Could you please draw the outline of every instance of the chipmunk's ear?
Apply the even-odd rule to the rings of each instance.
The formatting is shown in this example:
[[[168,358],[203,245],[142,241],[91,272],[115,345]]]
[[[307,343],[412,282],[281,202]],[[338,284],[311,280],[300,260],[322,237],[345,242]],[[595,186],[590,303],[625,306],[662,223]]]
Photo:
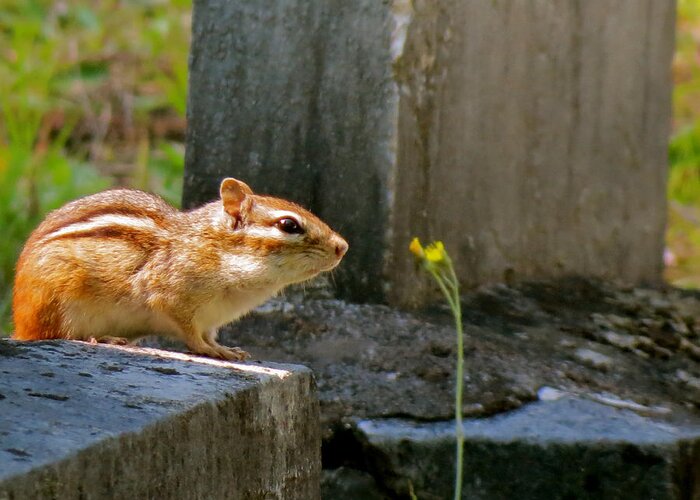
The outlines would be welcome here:
[[[224,209],[228,214],[238,221],[241,217],[241,206],[246,197],[253,194],[251,188],[243,182],[233,178],[227,178],[222,181],[220,188],[220,195]]]

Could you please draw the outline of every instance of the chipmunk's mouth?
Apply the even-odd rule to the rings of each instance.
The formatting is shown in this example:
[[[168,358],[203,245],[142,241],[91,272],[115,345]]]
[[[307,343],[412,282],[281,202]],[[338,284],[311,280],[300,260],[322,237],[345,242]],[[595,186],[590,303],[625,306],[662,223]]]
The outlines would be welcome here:
[[[306,278],[309,279],[320,273],[330,271],[337,267],[342,260],[345,253],[346,247],[339,250],[335,247],[333,251],[327,252],[323,258],[317,258],[322,256],[320,255],[309,259],[308,263],[311,264],[303,273]]]
[[[333,269],[337,266],[337,262],[328,265],[318,266],[317,268],[309,270],[307,273],[308,277],[310,278],[323,272],[327,272]]]
[[[310,279],[321,273],[330,271],[334,269],[339,264],[340,260],[336,260],[326,264],[320,264],[312,268],[307,270],[304,274],[306,279]]]
[[[338,258],[335,258],[327,265],[322,268],[321,272],[326,272],[331,270],[338,266],[342,259],[342,257]]]

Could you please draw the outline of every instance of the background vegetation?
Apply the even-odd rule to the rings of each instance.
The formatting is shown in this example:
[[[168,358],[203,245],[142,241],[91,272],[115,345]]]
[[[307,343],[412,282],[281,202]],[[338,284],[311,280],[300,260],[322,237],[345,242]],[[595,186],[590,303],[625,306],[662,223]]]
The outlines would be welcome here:
[[[669,222],[667,235],[666,266],[666,279],[677,286],[700,287],[700,0],[679,0],[677,29],[676,52],[673,63],[674,89],[674,106],[673,131],[669,151],[671,165],[668,188],[669,202]]]
[[[14,265],[23,241],[46,213],[69,200],[115,185],[126,185],[157,192],[176,205],[180,202],[184,147],[186,87],[191,0],[102,0],[98,2],[79,0],[19,0],[0,3],[0,225],[2,232],[0,251],[0,336],[9,333],[10,290]]]
[[[46,212],[70,200],[117,184],[155,191],[174,204],[179,204],[183,166],[187,69],[191,0],[13,0],[0,3],[0,229],[0,337],[9,333],[10,291],[13,267],[24,240]],[[677,50],[674,62],[674,131],[670,146],[669,221],[666,276],[669,281],[682,286],[700,286],[700,0],[679,0]]]

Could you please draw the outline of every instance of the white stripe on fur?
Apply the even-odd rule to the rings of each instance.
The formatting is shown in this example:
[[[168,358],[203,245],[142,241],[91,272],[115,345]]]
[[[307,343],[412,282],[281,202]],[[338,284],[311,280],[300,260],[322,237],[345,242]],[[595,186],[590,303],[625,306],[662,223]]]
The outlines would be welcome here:
[[[153,220],[147,218],[122,215],[109,214],[98,216],[84,222],[80,222],[71,224],[46,235],[44,239],[52,239],[60,237],[83,233],[115,226],[126,228],[131,228],[141,230],[156,231],[158,228]]]

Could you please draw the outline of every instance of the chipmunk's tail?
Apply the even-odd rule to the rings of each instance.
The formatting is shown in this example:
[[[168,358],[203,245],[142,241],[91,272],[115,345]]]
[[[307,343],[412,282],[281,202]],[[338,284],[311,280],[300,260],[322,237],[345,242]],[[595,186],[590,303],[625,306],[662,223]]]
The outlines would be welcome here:
[[[36,281],[42,277],[37,277],[23,271],[20,260],[17,269],[13,292],[13,312],[14,332],[12,338],[19,340],[40,340],[62,338],[66,338],[67,334],[64,330],[64,323],[61,308],[58,299],[47,291],[45,285]]]

